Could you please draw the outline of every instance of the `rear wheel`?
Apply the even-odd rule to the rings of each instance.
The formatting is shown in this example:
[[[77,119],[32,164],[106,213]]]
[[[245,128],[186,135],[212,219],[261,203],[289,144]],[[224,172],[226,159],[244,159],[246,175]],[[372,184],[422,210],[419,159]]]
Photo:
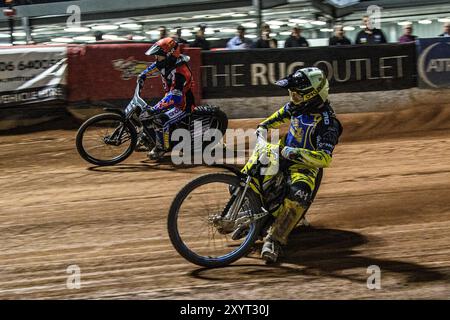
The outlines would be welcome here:
[[[228,118],[225,112],[224,112],[219,108],[214,106],[213,110],[213,114],[211,124],[211,129],[216,129],[220,131],[223,137],[225,135],[228,125]]]
[[[123,161],[132,154],[137,142],[137,135],[136,130],[133,125],[118,114],[108,113],[95,116],[87,120],[78,130],[76,138],[76,147],[81,157],[92,164],[102,166],[113,165]]]
[[[204,175],[189,182],[177,195],[171,205],[168,218],[168,231],[171,242],[180,255],[192,263],[209,268],[226,266],[247,254],[258,237],[261,225],[261,220],[251,221],[250,218],[255,214],[260,213],[260,205],[258,199],[252,190],[248,189],[240,208],[236,220],[232,221],[229,216],[230,206],[235,202],[243,188],[240,185],[240,179],[236,176],[216,173]],[[248,221],[248,232],[243,238],[233,240],[232,235],[243,221]]]
[[[217,130],[220,134],[220,138],[224,137],[228,126],[228,120],[227,116],[219,107],[215,106],[207,105],[199,106],[194,110],[192,116],[192,121],[194,124],[194,130],[195,128],[195,122],[201,122],[202,126],[202,134],[204,134],[206,130]],[[195,144],[192,140],[192,148],[193,152],[203,152],[206,147],[214,148],[220,143],[222,143],[223,139],[217,139],[213,138],[213,141],[205,141],[201,144],[202,150],[200,150]]]

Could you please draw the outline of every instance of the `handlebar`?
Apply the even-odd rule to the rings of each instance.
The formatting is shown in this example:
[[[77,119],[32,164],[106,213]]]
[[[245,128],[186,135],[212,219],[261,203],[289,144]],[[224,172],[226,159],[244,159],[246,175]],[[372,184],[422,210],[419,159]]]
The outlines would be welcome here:
[[[259,146],[263,146],[263,147],[267,146],[268,142],[267,139],[260,134],[257,134],[256,145]]]
[[[137,81],[137,83],[135,91],[135,95],[140,96],[140,93],[144,86],[144,81],[145,80],[141,79]]]
[[[280,147],[275,144],[271,144],[271,143],[267,141],[263,134],[257,134],[256,144],[254,153],[256,152],[257,156],[256,161],[248,173],[251,176],[258,176],[263,168],[270,171],[269,167],[270,168],[274,168],[274,162],[279,162],[279,155],[278,150],[274,150],[274,146]]]
[[[143,110],[145,110],[146,107],[147,109],[147,104],[144,99],[140,96],[142,88],[143,88],[144,80],[140,80],[142,79],[138,80],[133,98],[131,102],[138,106]]]

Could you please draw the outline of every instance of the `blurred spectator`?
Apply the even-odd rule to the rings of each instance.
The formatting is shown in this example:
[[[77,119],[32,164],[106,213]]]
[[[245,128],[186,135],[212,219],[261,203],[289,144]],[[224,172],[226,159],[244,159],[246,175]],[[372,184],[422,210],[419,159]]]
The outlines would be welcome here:
[[[365,28],[358,33],[355,42],[355,44],[374,44],[387,43],[386,38],[382,30],[374,28],[371,23],[370,18],[370,17],[366,15],[365,17],[364,15],[362,21]]]
[[[228,41],[227,46],[227,48],[231,50],[242,49],[248,49],[252,47],[253,46],[253,42],[249,38],[245,38],[245,28],[241,25],[237,27],[237,35]]]
[[[330,46],[341,45],[351,45],[351,41],[346,37],[345,36],[345,32],[342,25],[336,25],[334,28],[334,36],[332,36],[329,40],[329,44]]]
[[[286,39],[284,47],[286,48],[289,47],[309,47],[309,45],[307,41],[304,37],[301,36],[302,29],[296,26],[292,28],[292,32],[290,37]]]
[[[443,31],[444,31],[443,33],[438,36],[449,37],[450,37],[450,23],[448,22],[446,23],[444,23]]]
[[[186,44],[188,43],[187,40],[183,39],[181,35],[182,31],[182,28],[180,27],[176,27],[176,36],[175,34],[174,39],[180,44]]]
[[[167,37],[167,30],[165,26],[160,26],[158,29],[159,33],[160,31],[159,39],[162,39]]]
[[[399,43],[401,43],[414,42],[417,38],[417,36],[412,35],[412,33],[413,29],[411,24],[409,24],[404,26],[404,31],[403,35],[399,38]]]
[[[102,41],[103,39],[103,33],[100,31],[95,31],[94,36],[95,36],[95,40],[98,41]]]
[[[210,45],[208,41],[206,40],[205,35],[206,25],[204,24],[200,24],[199,27],[200,28],[196,35],[195,39],[190,45],[190,47],[195,47],[200,48],[203,50],[210,50]]]
[[[273,38],[270,37],[271,30],[269,25],[264,25],[262,28],[261,32],[261,36],[256,42],[254,46],[254,48],[277,48],[277,40]]]

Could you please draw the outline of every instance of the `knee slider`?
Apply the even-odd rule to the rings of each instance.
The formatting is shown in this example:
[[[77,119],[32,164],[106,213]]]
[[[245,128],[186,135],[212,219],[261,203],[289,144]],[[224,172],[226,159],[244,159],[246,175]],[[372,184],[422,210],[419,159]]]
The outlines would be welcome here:
[[[291,184],[289,195],[288,193],[288,198],[293,201],[297,202],[301,207],[306,208],[311,204],[312,192],[309,186],[305,183],[297,183],[292,185]]]

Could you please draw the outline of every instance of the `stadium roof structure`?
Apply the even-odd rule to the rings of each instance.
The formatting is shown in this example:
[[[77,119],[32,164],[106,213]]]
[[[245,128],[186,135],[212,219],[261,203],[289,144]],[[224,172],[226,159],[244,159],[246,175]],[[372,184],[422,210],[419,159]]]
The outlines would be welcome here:
[[[245,25],[249,36],[256,37],[258,12],[255,8],[256,0],[193,0],[189,1],[173,0],[135,0],[131,1],[119,0],[90,0],[72,1],[42,0],[14,0],[16,16],[13,20],[15,31],[15,40],[24,40],[31,37],[34,42],[49,42],[55,39],[65,39],[69,42],[95,42],[94,33],[101,31],[108,39],[119,39],[132,34],[136,39],[149,40],[159,37],[158,26],[166,26],[171,33],[178,27],[182,28],[182,36],[188,40],[192,40],[200,22],[207,25],[207,36],[211,39],[221,39],[233,36],[237,25]],[[450,15],[450,5],[448,0],[382,0],[378,1],[362,0],[260,0],[262,20],[270,25],[274,35],[288,35],[293,25],[299,25],[306,31],[320,33],[331,32],[331,27],[334,23],[339,22],[350,28],[358,28],[361,17],[370,5],[376,5],[382,9],[383,21],[402,21],[413,17],[417,19],[448,19]],[[9,19],[5,16],[0,16],[0,44],[8,41]],[[81,20],[74,27],[73,6],[78,6]]]

